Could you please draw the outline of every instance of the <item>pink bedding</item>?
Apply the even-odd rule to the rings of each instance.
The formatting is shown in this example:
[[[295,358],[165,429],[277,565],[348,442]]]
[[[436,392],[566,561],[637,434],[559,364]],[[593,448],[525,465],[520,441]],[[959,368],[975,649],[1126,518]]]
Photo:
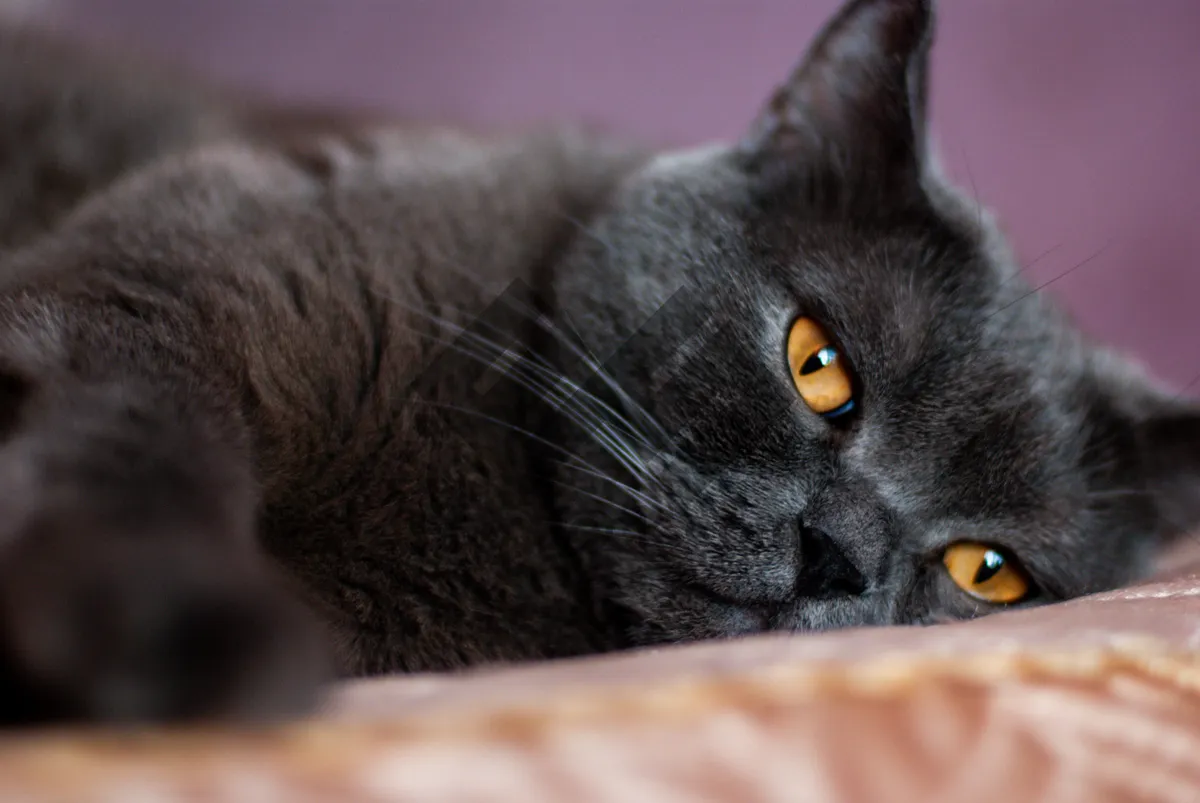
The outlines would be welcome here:
[[[115,733],[65,732],[10,736],[0,742],[0,800],[7,801],[316,801],[472,801],[606,803],[858,801],[934,801],[1084,803],[1112,800],[1200,801],[1200,548],[1182,555],[1156,579],[1135,587],[1054,606],[946,626],[755,638],[450,677],[409,677],[348,684],[335,690],[324,713],[310,721],[266,731]]]

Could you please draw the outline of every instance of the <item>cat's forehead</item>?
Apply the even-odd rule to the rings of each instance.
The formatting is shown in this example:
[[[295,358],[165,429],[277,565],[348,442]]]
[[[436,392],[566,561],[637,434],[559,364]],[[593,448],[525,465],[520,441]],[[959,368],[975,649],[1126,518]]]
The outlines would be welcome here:
[[[1003,394],[1051,396],[1080,377],[1086,359],[1076,331],[1021,277],[1018,263],[988,212],[931,174],[926,201],[906,213],[875,217],[858,209],[839,214],[816,208],[801,192],[759,194],[721,148],[701,148],[656,159],[646,166],[624,199],[623,222],[608,244],[631,249],[640,265],[669,279],[682,277],[725,308],[722,319],[740,315],[748,333],[758,327],[766,338],[780,339],[790,317],[813,315],[849,350],[861,372],[892,387],[923,382],[929,395],[956,393],[965,386],[994,387]],[[761,346],[772,353],[772,342]]]
[[[796,314],[816,313],[851,357],[864,383],[864,391],[879,397],[908,400],[949,417],[979,417],[1000,409],[1057,410],[1087,374],[1086,345],[1053,305],[1020,276],[1007,251],[992,247],[989,235],[968,231],[934,215],[921,220],[900,222],[893,226],[800,226],[803,233],[775,267],[775,275],[786,277],[788,293],[796,299]]]
[[[702,151],[659,163],[646,177],[638,219],[655,232],[669,270],[686,271],[707,289],[695,296],[727,300],[721,320],[736,319],[743,338],[769,366],[775,364],[790,322],[800,315],[816,318],[841,345],[859,378],[865,410],[900,433],[898,442],[925,449],[916,438],[943,437],[945,432],[1000,431],[1032,459],[1040,446],[1056,449],[1078,431],[1087,406],[1073,403],[1086,373],[1086,350],[1072,327],[1020,276],[1017,263],[986,215],[948,191],[933,203],[906,214],[877,219],[809,213],[803,199],[760,198],[745,189],[712,151]],[[1026,461],[1013,459],[1014,471]]]

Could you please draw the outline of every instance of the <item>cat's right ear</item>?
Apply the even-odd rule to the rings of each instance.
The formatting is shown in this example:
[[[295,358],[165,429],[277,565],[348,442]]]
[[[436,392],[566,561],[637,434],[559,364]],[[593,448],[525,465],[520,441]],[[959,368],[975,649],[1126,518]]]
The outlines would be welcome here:
[[[879,199],[919,192],[927,154],[926,136],[928,57],[934,23],[932,0],[850,0],[821,31],[796,69],[777,90],[738,148],[748,168],[768,179],[794,178],[799,174],[833,180],[850,191],[867,191]]]
[[[1129,490],[1150,499],[1157,514],[1159,525],[1158,538],[1165,541],[1200,531],[1200,406],[1154,380],[1140,364],[1129,360],[1110,350],[1101,348],[1090,351],[1089,372],[1104,400],[1101,408],[1117,412],[1118,420],[1132,432],[1136,453],[1137,473],[1127,479],[1134,484]]]
[[[1138,423],[1145,484],[1155,503],[1163,529],[1161,535],[1167,539],[1200,531],[1200,409],[1191,403],[1171,402]]]

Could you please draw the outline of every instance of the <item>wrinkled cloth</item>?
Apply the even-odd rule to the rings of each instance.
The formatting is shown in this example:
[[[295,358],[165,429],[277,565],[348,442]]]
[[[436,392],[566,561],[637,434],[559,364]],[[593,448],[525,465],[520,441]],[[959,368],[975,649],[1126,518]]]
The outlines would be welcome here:
[[[334,689],[321,714],[307,721],[265,730],[140,732],[58,731],[0,737],[0,801],[96,803],[158,801],[396,801],[500,803],[850,802],[1093,803],[1100,801],[1200,801],[1200,548],[1192,548],[1150,581],[1120,591],[949,625],[758,637],[447,676],[414,676],[347,683]]]

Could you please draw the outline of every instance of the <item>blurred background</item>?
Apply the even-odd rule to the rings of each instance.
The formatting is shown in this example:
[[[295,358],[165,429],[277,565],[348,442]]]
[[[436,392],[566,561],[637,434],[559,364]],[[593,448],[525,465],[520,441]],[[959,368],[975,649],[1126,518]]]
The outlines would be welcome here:
[[[934,127],[948,171],[999,214],[1036,283],[1049,285],[1087,331],[1142,359],[1171,384],[1200,389],[1200,203],[1200,0],[943,0],[932,84]],[[81,33],[168,55],[223,79],[259,87],[287,97],[382,107],[413,115],[495,124],[567,119],[584,120],[664,144],[689,144],[736,136],[801,53],[810,36],[839,3],[835,0],[135,0],[7,0]]]

